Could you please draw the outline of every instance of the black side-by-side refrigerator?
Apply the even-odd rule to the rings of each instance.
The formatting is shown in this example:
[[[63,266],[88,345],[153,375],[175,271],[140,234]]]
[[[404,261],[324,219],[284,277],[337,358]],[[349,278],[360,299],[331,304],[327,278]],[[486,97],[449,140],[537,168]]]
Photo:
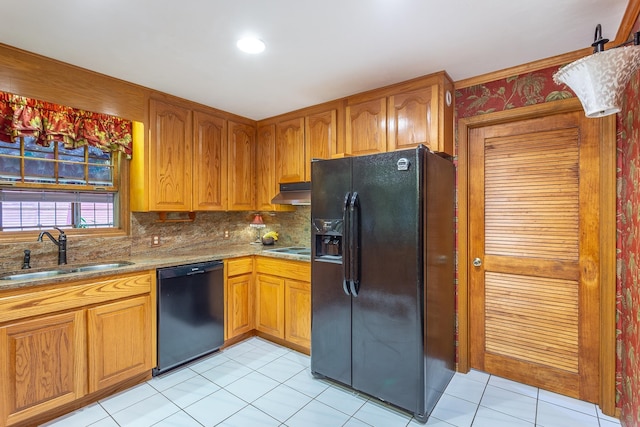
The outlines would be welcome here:
[[[329,378],[413,413],[419,421],[425,422],[454,373],[455,296],[454,285],[454,168],[451,159],[431,152],[424,145],[414,149],[357,157],[312,161],[311,209],[312,231],[312,296],[311,369],[314,376]]]

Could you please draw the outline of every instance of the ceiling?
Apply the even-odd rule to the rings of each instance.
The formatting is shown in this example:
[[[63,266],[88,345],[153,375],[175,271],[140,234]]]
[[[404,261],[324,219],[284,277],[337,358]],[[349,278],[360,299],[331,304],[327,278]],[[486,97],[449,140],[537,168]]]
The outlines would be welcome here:
[[[456,81],[588,47],[592,42],[596,24],[602,24],[603,37],[615,39],[627,5],[627,0],[372,0],[57,0],[5,1],[1,9],[0,42],[144,86],[257,120],[393,83],[444,70]],[[266,50],[260,55],[243,54],[235,47],[237,39],[250,33],[266,41]]]

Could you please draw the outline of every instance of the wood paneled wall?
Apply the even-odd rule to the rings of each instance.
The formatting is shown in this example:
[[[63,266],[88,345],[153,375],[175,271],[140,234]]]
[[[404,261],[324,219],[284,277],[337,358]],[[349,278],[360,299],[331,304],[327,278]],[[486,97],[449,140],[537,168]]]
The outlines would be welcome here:
[[[256,122],[247,118],[169,95],[141,86],[36,54],[28,52],[0,43],[0,90],[20,95],[89,111],[113,115],[146,124],[144,129],[148,129],[148,112],[150,96],[174,103],[182,104],[188,108],[222,115],[235,121],[255,126]]]

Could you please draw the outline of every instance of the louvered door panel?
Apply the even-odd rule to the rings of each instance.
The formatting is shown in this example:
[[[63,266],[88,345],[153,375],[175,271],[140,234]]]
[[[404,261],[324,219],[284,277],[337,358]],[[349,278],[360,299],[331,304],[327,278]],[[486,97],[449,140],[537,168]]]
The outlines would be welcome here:
[[[469,159],[469,232],[471,257],[478,259],[469,272],[470,296],[469,322],[471,366],[496,375],[593,402],[597,400],[599,310],[598,255],[599,216],[596,208],[600,196],[598,189],[598,123],[577,112],[475,128],[470,131]]]
[[[501,138],[488,139],[485,151],[485,254],[490,255],[521,256],[578,261],[578,170],[576,160],[578,156],[578,141],[577,128],[563,130]]]
[[[578,373],[578,285],[576,281],[558,280],[529,276],[518,276],[509,274],[487,273],[485,277],[485,328],[486,338],[485,347],[487,351],[499,354],[509,355],[528,362],[557,367],[574,373]]]

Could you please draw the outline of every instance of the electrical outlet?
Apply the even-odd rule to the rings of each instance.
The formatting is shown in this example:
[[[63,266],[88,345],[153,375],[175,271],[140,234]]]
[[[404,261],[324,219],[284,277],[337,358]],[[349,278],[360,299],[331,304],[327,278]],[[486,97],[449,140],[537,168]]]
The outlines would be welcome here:
[[[153,235],[152,238],[151,245],[154,246],[159,246],[160,244],[160,239],[159,235]]]
[[[229,239],[230,238],[230,234],[229,230],[224,230],[223,238],[225,239]]]

